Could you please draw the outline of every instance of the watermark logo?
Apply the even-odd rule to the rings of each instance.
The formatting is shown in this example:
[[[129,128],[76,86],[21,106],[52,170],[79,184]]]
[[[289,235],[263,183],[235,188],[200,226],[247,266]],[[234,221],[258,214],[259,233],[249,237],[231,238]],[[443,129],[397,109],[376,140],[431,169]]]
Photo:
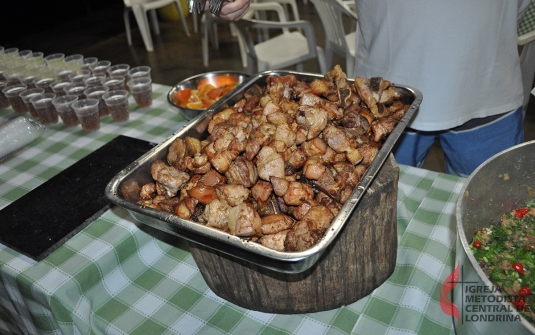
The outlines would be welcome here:
[[[517,311],[530,312],[530,306],[533,302],[531,296],[525,296],[508,295],[502,287],[493,286],[489,286],[477,281],[469,281],[463,280],[463,269],[459,262],[452,272],[444,281],[440,293],[439,301],[442,311],[456,320],[457,327],[468,322],[520,322],[521,318]],[[453,292],[457,292],[456,297],[460,296],[460,300],[456,300],[457,306],[452,300]]]
[[[442,290],[440,292],[440,306],[443,312],[448,315],[453,317],[458,320],[456,321],[460,327],[461,319],[459,309],[452,301],[450,298],[450,292],[452,292],[454,288],[457,284],[459,280],[460,266],[460,262],[455,269],[445,280],[443,284]]]

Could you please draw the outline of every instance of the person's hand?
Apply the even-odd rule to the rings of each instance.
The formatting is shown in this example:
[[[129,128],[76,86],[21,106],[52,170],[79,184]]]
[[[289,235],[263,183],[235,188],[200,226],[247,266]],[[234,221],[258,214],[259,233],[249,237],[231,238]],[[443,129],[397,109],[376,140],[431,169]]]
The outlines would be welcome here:
[[[231,21],[236,21],[242,18],[246,13],[249,8],[250,4],[250,0],[236,0],[232,1],[224,0],[222,4],[220,13],[218,16],[224,19]]]

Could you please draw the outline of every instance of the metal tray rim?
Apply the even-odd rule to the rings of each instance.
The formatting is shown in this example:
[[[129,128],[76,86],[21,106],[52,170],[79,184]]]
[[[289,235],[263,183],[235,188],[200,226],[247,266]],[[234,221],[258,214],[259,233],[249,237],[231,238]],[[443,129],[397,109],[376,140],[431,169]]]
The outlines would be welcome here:
[[[194,222],[182,219],[174,215],[145,207],[133,202],[127,201],[118,195],[121,182],[133,172],[139,166],[152,159],[155,153],[169,146],[175,138],[185,134],[212,113],[218,110],[233,98],[258,81],[272,75],[277,76],[292,74],[300,78],[323,78],[322,75],[288,71],[265,71],[252,76],[241,84],[237,86],[232,94],[218,101],[210,108],[192,120],[186,125],[116,175],[106,187],[105,194],[111,202],[130,211],[136,220],[172,234],[203,245],[216,250],[280,272],[295,273],[305,271],[313,265],[338,234],[386,160],[394,144],[417,111],[423,99],[420,91],[411,87],[400,85],[394,86],[409,91],[414,95],[414,99],[404,116],[390,135],[358,185],[333,221],[323,237],[317,244],[306,250],[295,252],[283,252],[271,249],[254,242],[249,242],[216,229],[204,226]],[[223,249],[213,248],[217,245],[223,246]]]

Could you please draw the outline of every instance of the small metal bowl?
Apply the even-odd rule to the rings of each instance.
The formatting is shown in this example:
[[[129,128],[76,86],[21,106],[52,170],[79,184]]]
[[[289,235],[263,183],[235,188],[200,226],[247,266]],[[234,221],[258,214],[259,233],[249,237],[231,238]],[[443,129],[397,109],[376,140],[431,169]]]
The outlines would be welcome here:
[[[184,116],[188,120],[190,120],[201,114],[207,110],[206,108],[194,109],[179,106],[175,96],[176,92],[188,88],[193,89],[198,89],[207,84],[210,84],[216,88],[227,85],[234,82],[237,84],[244,82],[250,76],[244,73],[232,71],[213,71],[215,72],[204,73],[190,77],[180,82],[176,85],[168,92],[167,97],[168,103]]]

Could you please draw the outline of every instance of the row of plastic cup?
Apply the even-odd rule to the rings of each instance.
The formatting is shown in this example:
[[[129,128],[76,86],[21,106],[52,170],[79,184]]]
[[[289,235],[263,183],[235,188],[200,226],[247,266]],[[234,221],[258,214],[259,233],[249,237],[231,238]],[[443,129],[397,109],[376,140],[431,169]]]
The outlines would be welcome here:
[[[58,116],[63,122],[66,127],[72,127],[81,124],[84,131],[94,131],[100,128],[100,118],[107,115],[111,115],[112,119],[116,122],[121,122],[129,120],[129,106],[128,102],[129,92],[123,89],[111,90],[105,86],[95,86],[86,88],[81,95],[75,94],[57,95],[54,93],[46,93],[43,88],[24,89],[24,85],[16,85],[14,86],[6,87],[3,91],[15,111],[19,114],[23,114],[29,111],[31,115],[45,125],[58,123]],[[152,91],[150,88],[147,92],[143,91],[140,95],[141,99],[147,99],[146,95],[150,96]],[[150,78],[140,78],[140,81],[149,82],[148,86],[151,87],[150,82]],[[137,95],[137,92],[133,91],[134,99]],[[136,90],[138,86],[134,86]]]
[[[82,123],[82,128],[87,131],[93,131],[99,128],[101,116],[111,115],[114,121],[121,122],[129,119],[128,98],[131,93],[137,105],[142,108],[152,105],[152,91],[151,68],[147,66],[140,66],[132,68],[127,64],[120,64],[112,65],[110,61],[100,61],[95,57],[84,58],[81,54],[68,56],[58,53],[46,56],[27,50],[18,52],[16,48],[5,49],[0,46],[0,110],[11,106],[16,113],[21,114],[28,112],[35,118],[40,120],[44,124],[54,124],[58,122],[58,116],[66,126],[71,127]],[[49,72],[39,72],[32,76],[30,69],[35,67],[44,68]],[[96,108],[98,112],[98,123],[90,118]],[[94,100],[98,102],[95,107]],[[75,113],[78,108],[80,113]]]

